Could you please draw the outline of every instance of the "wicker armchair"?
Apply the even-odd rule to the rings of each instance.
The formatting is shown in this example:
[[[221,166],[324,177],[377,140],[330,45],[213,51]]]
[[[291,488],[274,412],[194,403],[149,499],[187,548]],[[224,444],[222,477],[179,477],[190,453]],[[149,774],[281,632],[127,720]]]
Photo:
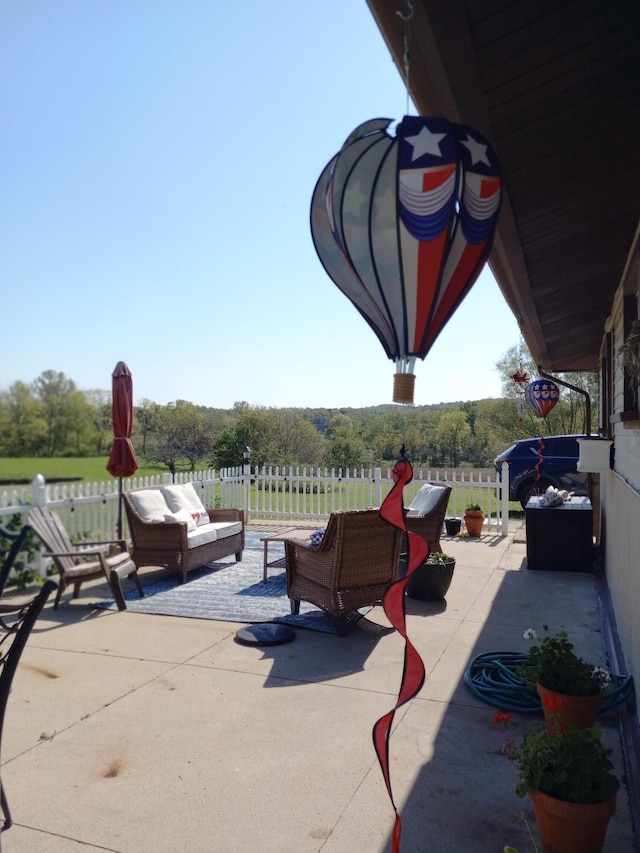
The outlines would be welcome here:
[[[298,614],[301,600],[312,603],[334,617],[338,635],[345,636],[348,623],[347,617],[361,607],[380,604],[388,587],[397,578],[403,533],[381,519],[377,510],[338,511],[331,514],[322,542],[315,550],[307,543],[294,539],[285,541],[287,593],[291,601],[291,612]]]
[[[405,511],[406,530],[417,533],[427,541],[430,552],[441,552],[440,537],[442,532],[451,490],[450,486],[444,486],[440,483],[428,484],[429,485],[439,487],[442,492],[438,497],[437,501],[432,509],[424,514],[418,514],[419,510],[413,510],[411,504]]]

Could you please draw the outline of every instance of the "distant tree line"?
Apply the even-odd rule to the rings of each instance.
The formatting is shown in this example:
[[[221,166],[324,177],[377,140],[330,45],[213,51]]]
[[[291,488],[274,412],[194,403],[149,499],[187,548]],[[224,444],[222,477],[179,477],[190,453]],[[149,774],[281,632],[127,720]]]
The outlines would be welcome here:
[[[426,406],[401,407],[390,404],[363,408],[280,408],[260,407],[237,401],[231,410],[201,407],[182,399],[165,406],[144,399],[135,407],[133,441],[137,454],[148,462],[165,465],[169,471],[210,467],[217,468],[241,465],[243,447],[251,448],[251,465],[320,466],[347,469],[393,464],[403,444],[416,467],[491,467],[494,458],[517,439],[542,434],[581,433],[585,431],[585,396],[561,387],[560,401],[543,422],[522,401],[522,387],[511,378],[519,369],[533,380],[538,375],[527,351],[521,346],[509,349],[496,366],[502,377],[502,398]],[[110,391],[100,390],[81,391],[64,373],[47,370],[31,383],[15,382],[0,396],[0,457],[107,456],[113,439]],[[559,376],[591,393],[592,423],[597,424],[597,375],[585,373]]]

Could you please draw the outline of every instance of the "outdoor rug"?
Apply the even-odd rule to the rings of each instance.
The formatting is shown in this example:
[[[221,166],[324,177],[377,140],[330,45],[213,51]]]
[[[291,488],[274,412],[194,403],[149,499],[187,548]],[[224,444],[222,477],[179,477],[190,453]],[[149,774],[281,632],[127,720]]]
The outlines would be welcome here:
[[[286,574],[282,569],[270,568],[267,583],[263,583],[263,546],[258,539],[266,534],[252,532],[246,534],[246,545],[241,562],[236,562],[234,557],[226,558],[189,573],[186,583],[180,584],[176,575],[171,573],[147,584],[141,576],[145,597],[140,598],[133,584],[123,580],[123,589],[128,611],[140,613],[248,623],[274,622],[336,634],[334,620],[313,605],[301,601],[299,615],[290,614],[290,601],[286,594]],[[284,547],[279,543],[272,543],[269,549],[269,561],[284,557]],[[96,602],[97,608],[116,609],[115,601]],[[352,618],[358,623],[370,608],[364,608]],[[375,624],[363,619],[373,628]]]

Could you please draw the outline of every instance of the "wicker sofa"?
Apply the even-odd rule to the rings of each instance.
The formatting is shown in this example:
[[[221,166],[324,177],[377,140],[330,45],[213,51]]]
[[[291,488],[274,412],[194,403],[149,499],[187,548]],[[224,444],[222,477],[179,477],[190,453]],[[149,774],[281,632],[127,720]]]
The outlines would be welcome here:
[[[156,566],[165,567],[178,573],[181,582],[185,582],[188,572],[220,558],[234,554],[237,562],[241,560],[244,547],[244,514],[242,509],[205,509],[191,482],[183,485],[166,485],[141,489],[122,494],[132,542],[132,558],[138,568],[145,566]]]

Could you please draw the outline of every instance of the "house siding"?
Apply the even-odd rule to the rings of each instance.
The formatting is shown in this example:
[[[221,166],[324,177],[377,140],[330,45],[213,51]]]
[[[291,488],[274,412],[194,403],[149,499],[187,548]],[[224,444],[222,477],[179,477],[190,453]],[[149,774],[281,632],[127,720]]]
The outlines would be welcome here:
[[[610,369],[613,393],[612,402],[611,436],[614,441],[613,469],[600,475],[604,569],[615,613],[616,624],[629,673],[633,676],[636,685],[640,684],[640,421],[629,412],[629,394],[625,390],[625,379],[619,351],[624,340],[625,326],[629,318],[625,316],[625,306],[633,305],[633,297],[638,301],[639,289],[640,253],[636,239],[622,282],[614,300],[607,330],[614,336]],[[634,409],[639,407],[638,399],[633,399]]]
[[[601,480],[603,528],[605,532],[605,572],[614,608],[617,628],[629,672],[633,675],[635,685],[640,683],[640,493],[622,477],[613,472]],[[637,446],[640,454],[640,435]]]

